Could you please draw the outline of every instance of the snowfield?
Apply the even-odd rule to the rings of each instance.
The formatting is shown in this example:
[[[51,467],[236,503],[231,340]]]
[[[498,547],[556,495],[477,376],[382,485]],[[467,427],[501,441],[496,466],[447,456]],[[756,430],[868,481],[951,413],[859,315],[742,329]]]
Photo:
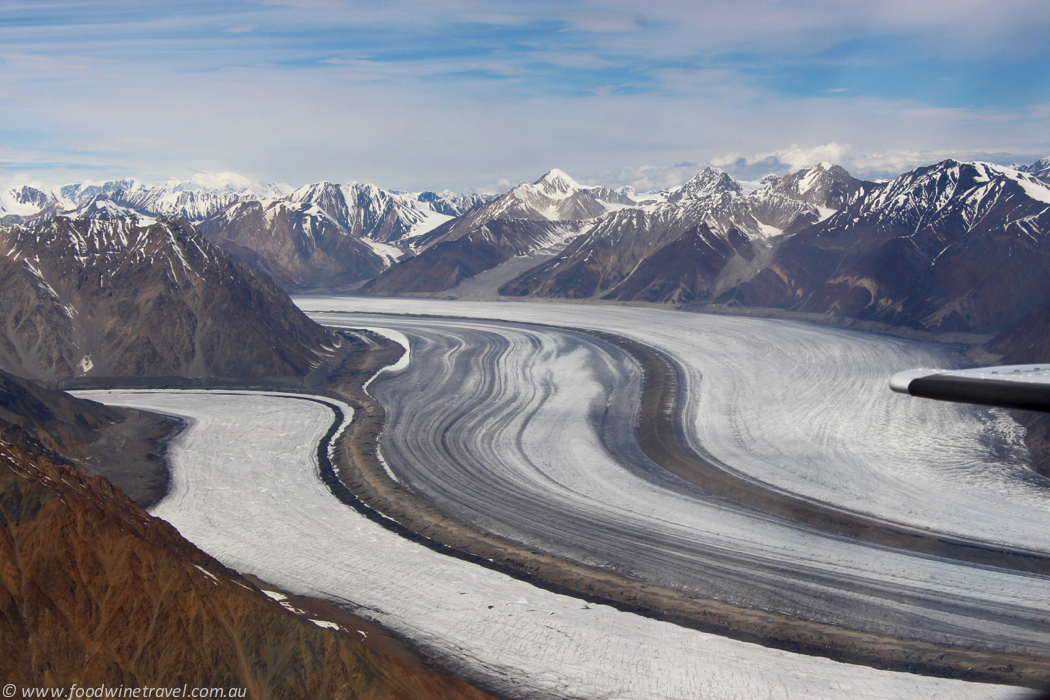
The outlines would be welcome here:
[[[171,492],[152,512],[174,524],[182,534],[227,565],[258,576],[292,592],[334,601],[384,624],[431,652],[449,667],[514,697],[543,698],[919,698],[1006,698],[1026,695],[1017,689],[886,672],[772,650],[681,628],[542,590],[492,571],[441,555],[396,536],[337,501],[317,478],[316,445],[333,422],[333,410],[317,402],[292,395],[221,391],[83,391],[78,396],[182,416],[191,423],[170,447]]]

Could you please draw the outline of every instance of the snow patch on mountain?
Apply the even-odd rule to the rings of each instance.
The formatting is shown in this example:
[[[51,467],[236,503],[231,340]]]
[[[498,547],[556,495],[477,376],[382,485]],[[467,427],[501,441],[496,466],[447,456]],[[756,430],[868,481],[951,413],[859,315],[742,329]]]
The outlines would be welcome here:
[[[395,246],[383,243],[366,238],[359,239],[370,248],[385,261],[387,266],[395,265],[405,254],[401,249]]]

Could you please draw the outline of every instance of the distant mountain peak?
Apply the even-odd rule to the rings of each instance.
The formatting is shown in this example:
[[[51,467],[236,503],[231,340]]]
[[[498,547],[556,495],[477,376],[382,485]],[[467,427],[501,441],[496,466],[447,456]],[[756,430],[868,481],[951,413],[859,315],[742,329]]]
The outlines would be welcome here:
[[[1050,157],[1044,157],[1029,165],[1013,165],[1011,167],[1021,172],[1027,173],[1044,182],[1050,183]]]
[[[825,215],[831,210],[838,210],[875,188],[875,183],[867,182],[856,179],[840,166],[822,162],[781,177],[768,176],[761,181],[768,192],[782,195],[795,200],[805,202],[825,209]]]
[[[549,171],[533,184],[545,195],[552,198],[561,198],[566,197],[586,188],[582,186],[562,170],[555,168]]]
[[[671,202],[677,202],[687,199],[701,198],[726,193],[743,194],[743,189],[734,179],[722,170],[712,167],[707,167],[684,184],[667,199]]]

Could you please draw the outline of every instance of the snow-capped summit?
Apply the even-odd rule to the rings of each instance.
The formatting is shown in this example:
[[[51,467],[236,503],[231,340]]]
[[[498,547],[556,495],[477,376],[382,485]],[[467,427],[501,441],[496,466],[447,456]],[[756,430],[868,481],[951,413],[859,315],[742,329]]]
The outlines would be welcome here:
[[[963,162],[950,159],[905,173],[870,195],[856,201],[864,220],[870,217],[881,225],[909,228],[949,220],[963,233],[975,225],[992,209],[1003,206],[1014,197],[1011,207],[1021,206],[1031,214],[1039,214],[1050,201],[1050,186],[1031,175],[1011,168],[980,162]],[[1021,217],[1012,214],[1006,221]]]
[[[18,223],[28,217],[37,215],[46,210],[56,208],[57,204],[45,192],[30,186],[21,187],[0,191],[0,222],[5,224]]]
[[[13,190],[0,194],[0,216],[9,223],[19,223],[37,217],[67,213],[74,216],[93,200],[108,200],[114,205],[144,216],[153,217],[159,216],[182,217],[197,223],[236,202],[258,197],[249,189],[235,191],[230,187],[211,188],[191,182],[173,180],[159,186],[150,186],[127,179],[98,183],[87,182],[66,185],[51,193],[24,187],[20,191]],[[286,186],[277,185],[255,186],[258,191],[272,193]],[[28,197],[22,192],[28,189],[33,191],[33,197]],[[99,211],[100,204],[92,208]]]
[[[155,223],[155,218],[140,215],[134,210],[128,207],[120,205],[104,195],[96,195],[88,199],[80,201],[75,208],[63,210],[62,215],[75,219],[81,218],[106,220],[124,218],[131,218],[145,225]]]
[[[456,230],[463,231],[476,228],[494,219],[520,219],[544,221],[577,221],[595,218],[614,208],[606,205],[634,204],[629,198],[604,187],[590,187],[581,185],[561,170],[552,169],[534,183],[522,183],[490,202],[469,213],[469,217],[455,222]]]
[[[562,170],[555,168],[549,171],[538,180],[535,184],[545,195],[554,199],[568,197],[581,190],[586,189],[574,180]]]
[[[856,179],[840,166],[823,163],[797,171],[781,178],[767,179],[762,181],[769,190],[796,200],[806,202],[819,208],[824,218],[872,190],[874,183],[869,183]]]
[[[682,202],[689,199],[700,199],[720,196],[727,193],[743,194],[742,188],[732,177],[720,169],[709,167],[696,175],[667,197],[669,202]]]
[[[635,204],[630,198],[607,188],[582,186],[561,170],[552,169],[534,183],[522,183],[494,200],[476,207],[417,239],[414,247],[421,252],[402,266],[394,267],[361,289],[372,294],[436,292],[455,286],[461,280],[497,266],[512,257],[531,254],[537,251],[561,249],[587,226],[590,221],[611,211]]]

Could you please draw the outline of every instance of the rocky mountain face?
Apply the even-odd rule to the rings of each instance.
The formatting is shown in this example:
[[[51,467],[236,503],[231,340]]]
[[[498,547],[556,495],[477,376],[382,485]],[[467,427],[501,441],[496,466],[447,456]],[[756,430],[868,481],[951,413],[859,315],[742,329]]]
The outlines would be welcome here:
[[[1050,188],[1028,174],[982,163],[961,163],[950,160],[904,174],[892,182],[861,195],[832,217],[796,232],[778,248],[771,264],[750,280],[723,295],[719,302],[835,314],[934,331],[985,333],[1000,331],[1019,321],[1050,296]]]
[[[634,201],[623,195],[603,187],[583,187],[562,171],[553,169],[534,183],[523,183],[491,201],[475,208],[424,235],[417,243],[418,248],[427,248],[442,242],[466,237],[493,221],[531,221],[540,224],[553,222],[580,221],[601,216],[609,210],[609,205],[633,205]],[[517,236],[507,236],[508,245],[521,252],[528,252],[539,246],[550,245],[551,239],[543,232],[551,229],[540,226],[533,228],[521,226]]]
[[[238,261],[251,268],[265,272],[284,287],[290,289],[324,286],[341,287],[372,278],[390,264],[389,259],[360,239],[349,234],[346,228],[318,207],[276,200],[268,203],[256,202],[239,203],[200,224],[202,233]]]
[[[5,332],[0,335],[0,366],[23,377],[52,380],[89,376],[211,377],[304,376],[342,341],[304,316],[273,281],[243,267],[207,240],[186,220],[160,220],[150,225],[127,216],[118,218],[54,217],[0,229],[0,313]]]
[[[516,256],[565,244],[583,229],[583,222],[604,214],[612,208],[634,204],[627,196],[602,187],[583,187],[561,171],[556,169],[550,171],[533,184],[523,183],[492,201],[478,206],[421,236],[415,243],[419,255],[386,271],[361,289],[365,294],[380,296],[437,292],[452,288],[465,279],[492,268]]]
[[[768,177],[759,189],[749,194],[727,174],[714,168],[707,168],[678,189],[659,198],[661,202],[649,205],[626,207],[601,217],[559,256],[509,282],[499,290],[503,295],[575,298],[596,298],[678,304],[708,301],[723,290],[751,277],[767,263],[779,237],[821,220],[851,193],[872,185],[852,178],[842,169],[821,165],[784,178]]]
[[[561,244],[578,233],[580,229],[580,222],[540,222],[524,219],[500,220],[496,219],[461,237],[436,242],[417,255],[400,262],[363,286],[360,293],[375,296],[392,296],[422,294],[430,294],[453,288],[461,282],[500,265],[513,257],[527,252]]]
[[[187,542],[167,522],[151,517],[101,477],[91,477],[16,445],[0,442],[0,659],[0,683],[18,687],[85,688],[153,687],[242,688],[248,698],[366,698],[398,700],[452,699],[479,700],[490,697],[461,682],[371,652],[346,633],[321,627],[289,612],[238,575]]]
[[[823,163],[777,178],[773,176],[765,180],[769,192],[782,195],[792,200],[809,203],[825,211],[830,210],[839,211],[876,187],[875,183],[859,180],[853,177],[840,166]]]

